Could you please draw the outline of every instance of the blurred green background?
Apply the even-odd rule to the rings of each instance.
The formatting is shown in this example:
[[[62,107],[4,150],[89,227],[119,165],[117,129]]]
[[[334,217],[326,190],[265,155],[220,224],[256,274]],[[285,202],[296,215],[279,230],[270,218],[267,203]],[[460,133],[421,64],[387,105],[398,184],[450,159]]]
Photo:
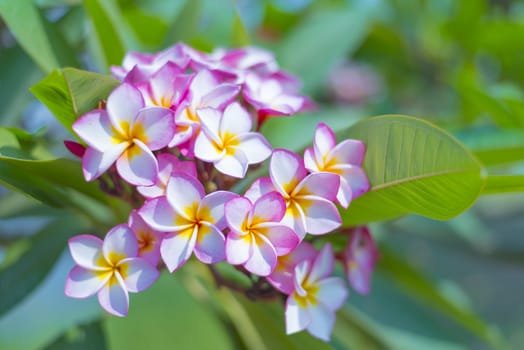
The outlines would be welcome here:
[[[310,143],[316,123],[323,120],[339,132],[363,117],[384,114],[404,114],[422,117],[446,129],[476,153],[491,174],[524,174],[524,2],[508,0],[191,0],[0,0],[0,126],[26,129],[28,147],[43,157],[68,156],[61,141],[72,137],[27,90],[55,68],[70,66],[108,74],[109,65],[118,65],[128,50],[154,52],[182,40],[206,52],[220,46],[258,45],[273,51],[282,67],[298,75],[304,81],[303,92],[317,100],[319,109],[309,114],[269,121],[264,129],[273,146],[300,149]],[[518,349],[524,347],[524,238],[524,195],[512,193],[482,197],[472,208],[448,223],[412,216],[370,226],[383,252],[373,279],[372,293],[365,297],[352,293],[345,308],[339,313],[332,341],[325,345],[304,333],[286,337],[282,309],[280,304],[253,303],[226,290],[215,290],[204,268],[193,262],[173,275],[166,274],[148,291],[131,297],[131,315],[124,319],[103,315],[95,299],[69,300],[63,294],[63,284],[72,262],[65,248],[67,237],[113,226],[115,218],[99,210],[96,225],[71,208],[46,206],[5,188],[0,188],[0,349],[357,349]],[[0,143],[5,146],[8,135],[0,134]]]

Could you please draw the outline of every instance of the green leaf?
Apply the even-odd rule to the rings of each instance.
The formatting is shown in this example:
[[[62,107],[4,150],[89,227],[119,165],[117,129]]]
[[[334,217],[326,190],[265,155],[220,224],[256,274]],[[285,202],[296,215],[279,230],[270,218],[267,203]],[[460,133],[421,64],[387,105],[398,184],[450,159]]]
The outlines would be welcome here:
[[[40,67],[43,71],[48,72],[60,66],[59,61],[55,54],[52,44],[46,32],[45,23],[45,19],[43,18],[32,0],[19,0],[15,1],[5,0],[0,0],[0,15],[20,44],[24,49]]]
[[[27,106],[27,104],[32,98],[31,94],[26,90],[33,84],[40,79],[42,75],[39,69],[23,51],[20,47],[16,46],[11,48],[2,48],[2,54],[0,54],[0,67],[9,67],[9,69],[3,69],[0,73],[0,96],[2,96],[2,102],[0,105],[0,123],[3,125],[14,125],[23,109]]]
[[[68,238],[83,231],[87,228],[86,223],[75,217],[64,217],[60,219],[52,222],[39,233],[35,237],[31,238],[31,248],[22,255],[17,262],[10,265],[7,269],[0,271],[0,294],[3,296],[0,299],[0,316],[15,306],[26,296],[40,283],[50,270],[59,256],[63,251]]]
[[[249,32],[244,24],[242,19],[240,15],[235,11],[233,22],[232,39],[232,47],[239,46],[248,46],[251,42]]]
[[[442,313],[490,345],[497,349],[504,348],[505,343],[498,331],[485,323],[476,315],[469,310],[460,307],[450,301],[443,295],[439,291],[438,287],[431,282],[422,274],[404,261],[403,259],[384,247],[381,247],[380,251],[381,255],[377,268],[377,272],[388,276],[394,284],[413,297],[431,306],[436,310]]]
[[[349,56],[356,50],[363,40],[370,27],[371,22],[369,12],[365,8],[350,10],[346,8],[335,10],[313,12],[300,23],[293,28],[289,33],[279,44],[277,51],[277,57],[282,66],[299,76],[304,81],[304,90],[307,94],[317,90],[325,83],[327,75],[335,63]]]
[[[481,164],[460,142],[443,130],[423,120],[411,117],[390,115],[365,119],[352,126],[344,137],[361,140],[366,144],[366,152],[363,165],[371,185],[371,190],[353,201],[348,210],[342,213],[344,225],[357,225],[375,221],[391,219],[408,214],[416,214],[435,219],[444,220],[454,217],[470,207],[480,194],[485,184],[485,176]]]
[[[487,183],[485,188],[482,194],[496,194],[503,193],[520,192],[524,192],[524,175],[489,175],[487,179]]]
[[[52,343],[46,346],[44,350],[90,350],[92,349],[103,350],[107,348],[104,330],[103,330],[101,321],[97,321],[82,326],[73,328]]]
[[[84,0],[84,6],[92,22],[94,30],[103,51],[106,66],[115,65],[120,65],[127,50],[125,39],[123,19],[117,4],[114,0]]]
[[[77,118],[83,114],[97,107],[99,102],[107,98],[109,94],[120,82],[115,79],[108,76],[72,68],[66,68],[61,71],[54,71],[41,81],[30,88],[31,92],[43,103],[44,103],[55,116],[74,136],[72,125]]]

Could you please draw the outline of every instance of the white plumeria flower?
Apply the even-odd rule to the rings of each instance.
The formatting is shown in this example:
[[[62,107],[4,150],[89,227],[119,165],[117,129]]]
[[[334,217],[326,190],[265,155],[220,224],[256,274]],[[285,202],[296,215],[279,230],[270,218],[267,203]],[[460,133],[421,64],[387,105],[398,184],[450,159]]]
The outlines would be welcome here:
[[[198,111],[198,115],[201,122],[202,130],[196,138],[195,147],[195,157],[201,160],[214,163],[216,169],[222,173],[238,178],[244,178],[248,165],[259,163],[263,161],[271,155],[271,147],[265,138],[259,133],[250,131],[252,127],[252,121],[248,112],[238,103],[232,103],[224,110],[223,114],[218,110],[210,108],[202,109]]]
[[[100,305],[109,313],[119,316],[126,316],[129,308],[129,297],[128,292],[139,292],[148,288],[159,276],[159,271],[147,260],[138,256],[139,248],[136,237],[128,225],[122,224],[111,229],[103,241],[96,236],[88,235],[75,236],[69,240],[69,247],[72,257],[76,264],[70,272],[65,285],[65,294],[70,297],[77,298],[86,298],[97,293]]]
[[[342,279],[335,277],[329,277],[333,273],[334,263],[334,258],[332,248],[330,244],[326,244],[313,261],[307,260],[301,262],[296,265],[294,275],[294,291],[287,299],[285,315],[286,319],[286,330],[287,334],[295,333],[305,329],[314,336],[328,342],[335,322],[335,313],[343,304],[348,295],[348,291]]]
[[[356,198],[369,190],[370,186],[369,182],[365,173],[361,166],[363,161],[365,150],[365,144],[361,141],[357,140],[347,139],[337,144],[333,131],[325,123],[319,123],[315,131],[313,148],[306,149],[304,156],[305,167],[310,171],[314,173],[323,172],[333,173],[339,175],[340,179],[340,183],[337,194],[337,200],[342,207],[347,208],[353,198]]]

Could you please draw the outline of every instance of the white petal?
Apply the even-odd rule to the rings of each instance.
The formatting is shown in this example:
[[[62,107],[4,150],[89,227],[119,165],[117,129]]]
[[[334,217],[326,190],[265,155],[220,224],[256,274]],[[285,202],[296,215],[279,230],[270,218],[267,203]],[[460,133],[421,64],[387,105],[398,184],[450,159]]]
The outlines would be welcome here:
[[[122,317],[128,315],[129,301],[129,296],[127,291],[124,286],[124,282],[118,273],[115,273],[111,279],[98,293],[98,299],[101,306],[108,312],[114,315]]]
[[[311,323],[307,327],[308,332],[314,336],[326,342],[330,341],[330,337],[335,323],[335,314],[330,310],[322,306],[322,304],[315,305],[311,305],[308,309],[311,319]]]
[[[290,334],[298,332],[302,330],[306,329],[311,322],[311,318],[307,309],[300,306],[296,301],[292,295],[287,298],[285,315],[286,323],[286,334]]]
[[[66,296],[74,298],[86,298],[98,292],[111,276],[111,272],[106,273],[102,272],[92,271],[76,265],[70,272],[67,277],[65,288],[65,292]]]

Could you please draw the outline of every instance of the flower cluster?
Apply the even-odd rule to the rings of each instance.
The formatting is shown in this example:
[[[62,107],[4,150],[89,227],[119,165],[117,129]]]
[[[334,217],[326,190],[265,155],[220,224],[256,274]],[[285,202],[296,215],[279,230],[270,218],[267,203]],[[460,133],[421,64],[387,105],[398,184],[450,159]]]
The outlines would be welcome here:
[[[97,109],[84,114],[73,125],[73,130],[86,145],[85,150],[76,148],[74,153],[80,156],[86,181],[100,180],[101,187],[109,193],[127,199],[136,209],[131,212],[127,223],[113,227],[103,240],[89,235],[74,237],[68,242],[75,265],[68,277],[65,290],[68,296],[82,298],[97,294],[101,305],[106,311],[119,316],[127,315],[129,303],[128,292],[139,292],[149,287],[158,277],[161,264],[171,273],[181,268],[192,255],[206,265],[225,261],[260,284],[261,280],[276,293],[287,295],[286,312],[286,332],[292,333],[305,329],[320,339],[329,340],[337,311],[343,304],[349,292],[342,278],[332,276],[336,257],[343,261],[349,283],[358,292],[367,294],[377,251],[370,234],[366,229],[340,230],[341,220],[337,204],[347,209],[352,199],[367,191],[370,185],[361,166],[366,146],[358,140],[347,140],[337,143],[333,131],[321,122],[315,131],[313,147],[306,150],[303,157],[289,150],[273,148],[258,130],[268,117],[293,115],[312,106],[311,101],[298,93],[299,80],[280,70],[272,54],[259,48],[220,49],[207,55],[181,43],[155,54],[128,53],[121,67],[112,67],[113,75],[122,82]],[[257,178],[243,195],[230,191],[232,185],[247,174],[247,170],[269,158],[269,177]],[[347,239],[345,251],[335,252],[328,239],[318,238],[337,230]]]

